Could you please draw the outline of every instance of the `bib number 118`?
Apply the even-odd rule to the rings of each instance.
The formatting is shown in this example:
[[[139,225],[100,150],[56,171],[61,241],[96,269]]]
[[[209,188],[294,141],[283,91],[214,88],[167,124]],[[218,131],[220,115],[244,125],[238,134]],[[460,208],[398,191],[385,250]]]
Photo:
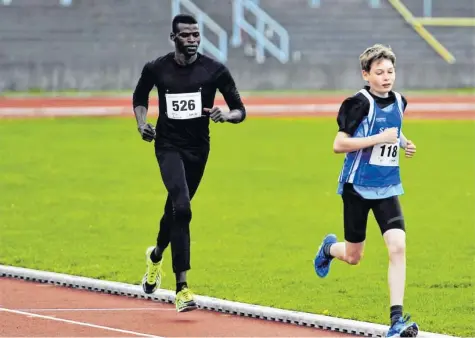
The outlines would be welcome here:
[[[381,152],[380,156],[383,157],[384,157],[386,152],[387,152],[387,157],[396,157],[398,154],[398,145],[382,145],[381,148]]]

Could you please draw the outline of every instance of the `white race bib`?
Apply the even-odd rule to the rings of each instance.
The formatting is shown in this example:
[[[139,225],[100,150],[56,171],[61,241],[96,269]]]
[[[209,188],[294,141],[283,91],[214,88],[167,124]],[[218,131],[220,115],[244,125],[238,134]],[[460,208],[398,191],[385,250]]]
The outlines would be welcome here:
[[[373,147],[372,153],[370,158],[369,163],[373,165],[384,166],[399,166],[399,142],[392,144],[378,144]]]
[[[183,120],[197,118],[202,116],[202,106],[201,95],[200,91],[195,93],[169,94],[165,94],[167,109],[167,116],[171,119]]]

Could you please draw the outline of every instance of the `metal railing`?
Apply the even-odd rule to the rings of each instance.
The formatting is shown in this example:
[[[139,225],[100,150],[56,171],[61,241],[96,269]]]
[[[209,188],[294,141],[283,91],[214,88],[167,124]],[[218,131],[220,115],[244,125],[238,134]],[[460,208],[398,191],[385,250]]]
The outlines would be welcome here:
[[[180,8],[183,7],[187,9],[191,14],[195,16],[202,33],[201,38],[201,42],[198,51],[201,53],[206,50],[221,62],[225,63],[227,61],[228,53],[228,36],[226,31],[206,14],[205,12],[198,7],[190,0],[172,0],[172,18],[176,15],[181,13]],[[204,26],[205,27],[216,34],[218,38],[218,44],[216,45],[207,38],[203,31]]]
[[[231,43],[235,47],[242,45],[242,30],[246,33],[255,41],[256,59],[259,63],[264,62],[266,51],[284,64],[288,62],[290,45],[289,40],[289,35],[286,29],[271,17],[257,5],[255,0],[233,0],[233,34]],[[272,42],[266,35],[267,29],[278,35],[279,45]],[[256,23],[255,25],[248,22],[245,17],[245,11],[252,13],[256,18]]]
[[[475,18],[472,12],[472,16],[462,17],[433,17],[433,0],[419,0],[423,2],[423,10],[422,17],[416,17],[419,23],[423,25],[430,26],[438,26],[461,27],[475,27]]]
[[[387,0],[394,8],[415,31],[426,41],[428,45],[432,47],[446,62],[451,64],[456,62],[455,58],[430,32],[425,29],[421,23],[409,10],[400,0]]]

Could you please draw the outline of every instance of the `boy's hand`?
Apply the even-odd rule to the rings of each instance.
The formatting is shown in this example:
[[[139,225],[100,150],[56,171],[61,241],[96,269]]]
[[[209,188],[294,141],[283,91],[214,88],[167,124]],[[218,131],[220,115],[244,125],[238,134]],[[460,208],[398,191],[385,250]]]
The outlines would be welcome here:
[[[405,150],[405,156],[409,158],[412,158],[416,152],[416,145],[409,140],[407,140],[407,144]]]
[[[397,142],[398,140],[398,128],[388,128],[378,135],[381,144],[382,143],[386,143],[393,144]]]

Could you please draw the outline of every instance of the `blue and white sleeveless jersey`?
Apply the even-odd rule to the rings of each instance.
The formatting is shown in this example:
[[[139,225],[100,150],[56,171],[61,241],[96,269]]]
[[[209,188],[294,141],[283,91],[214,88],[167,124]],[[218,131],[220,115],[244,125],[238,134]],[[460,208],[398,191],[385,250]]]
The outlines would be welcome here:
[[[342,194],[342,188],[344,183],[352,183],[355,189],[363,198],[372,199],[384,198],[396,195],[401,195],[403,191],[400,176],[399,160],[400,138],[404,108],[402,98],[399,93],[394,92],[396,98],[395,103],[381,109],[365,88],[358,92],[363,94],[370,103],[368,115],[363,120],[358,127],[353,137],[368,137],[382,132],[386,129],[395,127],[398,128],[398,142],[391,144],[378,144],[374,146],[346,154],[343,166],[339,178],[339,184],[338,193]]]

